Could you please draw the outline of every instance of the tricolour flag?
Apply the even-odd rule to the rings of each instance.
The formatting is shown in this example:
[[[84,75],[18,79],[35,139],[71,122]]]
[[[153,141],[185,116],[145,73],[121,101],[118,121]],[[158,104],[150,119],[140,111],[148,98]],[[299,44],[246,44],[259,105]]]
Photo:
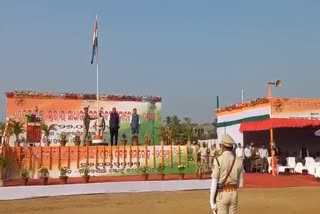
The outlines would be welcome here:
[[[94,59],[97,54],[98,50],[98,24],[97,19],[96,19],[94,27],[93,36],[93,46],[92,53],[91,64],[93,64]]]

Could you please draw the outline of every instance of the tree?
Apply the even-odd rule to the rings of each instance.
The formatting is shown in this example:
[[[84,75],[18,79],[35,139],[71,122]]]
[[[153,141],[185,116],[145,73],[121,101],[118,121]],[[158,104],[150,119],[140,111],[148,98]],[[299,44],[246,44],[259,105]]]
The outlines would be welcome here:
[[[57,131],[56,126],[56,124],[52,124],[48,126],[48,125],[44,123],[41,125],[41,129],[45,136],[46,140],[46,142],[45,142],[47,145],[48,147],[49,143],[49,138],[48,140],[51,131]]]
[[[18,145],[19,141],[19,135],[24,133],[25,132],[24,123],[24,122],[12,120],[10,121],[10,125],[11,131],[10,129],[10,134],[14,134],[16,138],[16,142]]]

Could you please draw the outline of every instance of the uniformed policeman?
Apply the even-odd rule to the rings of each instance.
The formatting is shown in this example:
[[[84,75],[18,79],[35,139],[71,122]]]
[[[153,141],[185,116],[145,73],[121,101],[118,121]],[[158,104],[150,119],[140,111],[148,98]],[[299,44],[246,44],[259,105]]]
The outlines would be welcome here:
[[[213,213],[222,214],[233,214],[237,213],[238,196],[237,189],[243,186],[243,169],[242,160],[235,157],[232,151],[234,142],[233,138],[230,135],[226,134],[222,136],[221,148],[222,146],[222,154],[218,157],[214,159],[212,174],[212,183],[210,191],[210,203],[211,209]]]
[[[215,143],[211,145],[209,155],[210,155],[209,158],[209,166],[212,170],[213,166],[213,161],[214,159],[217,155],[217,150],[216,145]]]

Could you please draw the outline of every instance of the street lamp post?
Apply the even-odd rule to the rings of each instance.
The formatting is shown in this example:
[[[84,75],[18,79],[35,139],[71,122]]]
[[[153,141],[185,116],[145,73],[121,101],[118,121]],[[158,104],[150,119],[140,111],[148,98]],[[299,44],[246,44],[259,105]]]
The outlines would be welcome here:
[[[273,148],[274,137],[273,133],[273,129],[274,128],[270,127],[270,148],[271,158],[272,174],[274,176],[276,175],[275,170],[275,162]],[[268,82],[268,97],[270,100],[270,107],[272,111],[272,85],[275,85],[277,87],[281,87],[281,82],[282,81],[278,80],[275,82]]]

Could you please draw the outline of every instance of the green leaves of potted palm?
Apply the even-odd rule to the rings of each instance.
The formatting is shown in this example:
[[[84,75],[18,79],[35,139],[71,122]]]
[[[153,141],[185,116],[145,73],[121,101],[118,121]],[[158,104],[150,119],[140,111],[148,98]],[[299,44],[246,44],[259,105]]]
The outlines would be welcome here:
[[[151,140],[152,136],[150,133],[146,133],[144,137],[145,145],[150,145],[151,144]]]
[[[73,140],[73,141],[75,145],[75,146],[79,146],[81,142],[81,137],[79,132],[77,132]]]
[[[24,186],[25,185],[29,184],[28,183],[28,182],[30,175],[29,170],[26,168],[22,167],[20,170],[20,174],[19,172],[21,178],[22,178]]]
[[[55,131],[57,131],[56,126],[56,124],[52,124],[48,126],[48,125],[44,123],[44,124],[41,125],[41,129],[44,134],[45,138],[45,146],[50,146],[50,142],[49,138],[50,132]]]
[[[67,142],[67,140],[68,134],[64,132],[61,132],[60,135],[60,146],[65,146]]]
[[[0,187],[3,186],[4,186],[4,178],[5,172],[9,164],[8,160],[3,158],[0,155]]]
[[[137,146],[138,144],[138,135],[136,134],[135,133],[132,137],[132,144],[133,146]]]
[[[123,133],[122,136],[121,140],[121,144],[125,146],[127,145],[127,137],[125,133]]]
[[[165,172],[164,173],[165,167],[165,165],[161,163],[160,162],[157,166],[157,170],[159,175],[160,175],[160,180],[164,180]]]
[[[89,176],[90,170],[89,166],[84,166],[83,168],[79,170],[80,174],[84,174],[82,176],[84,184],[85,183],[89,183],[90,175]]]
[[[25,133],[24,122],[17,121],[11,120],[10,123],[11,131],[15,136],[16,137],[15,146],[18,147],[20,146],[19,135]]]
[[[181,164],[179,166],[178,164],[178,169],[180,176],[180,177],[182,181],[184,178],[185,173],[184,175],[185,165]]]
[[[39,175],[40,180],[41,178],[42,185],[47,185],[48,183],[49,173],[49,169],[47,167],[43,166],[41,168],[40,167],[38,171]]]
[[[68,175],[67,177],[68,169],[67,167],[61,167],[60,170],[60,174],[59,179],[60,177],[60,182],[61,184],[65,184],[67,183]]]
[[[139,168],[139,170],[140,174],[144,177],[143,178],[145,181],[149,179],[148,178],[149,174],[148,175],[149,167],[147,166],[143,166]]]

